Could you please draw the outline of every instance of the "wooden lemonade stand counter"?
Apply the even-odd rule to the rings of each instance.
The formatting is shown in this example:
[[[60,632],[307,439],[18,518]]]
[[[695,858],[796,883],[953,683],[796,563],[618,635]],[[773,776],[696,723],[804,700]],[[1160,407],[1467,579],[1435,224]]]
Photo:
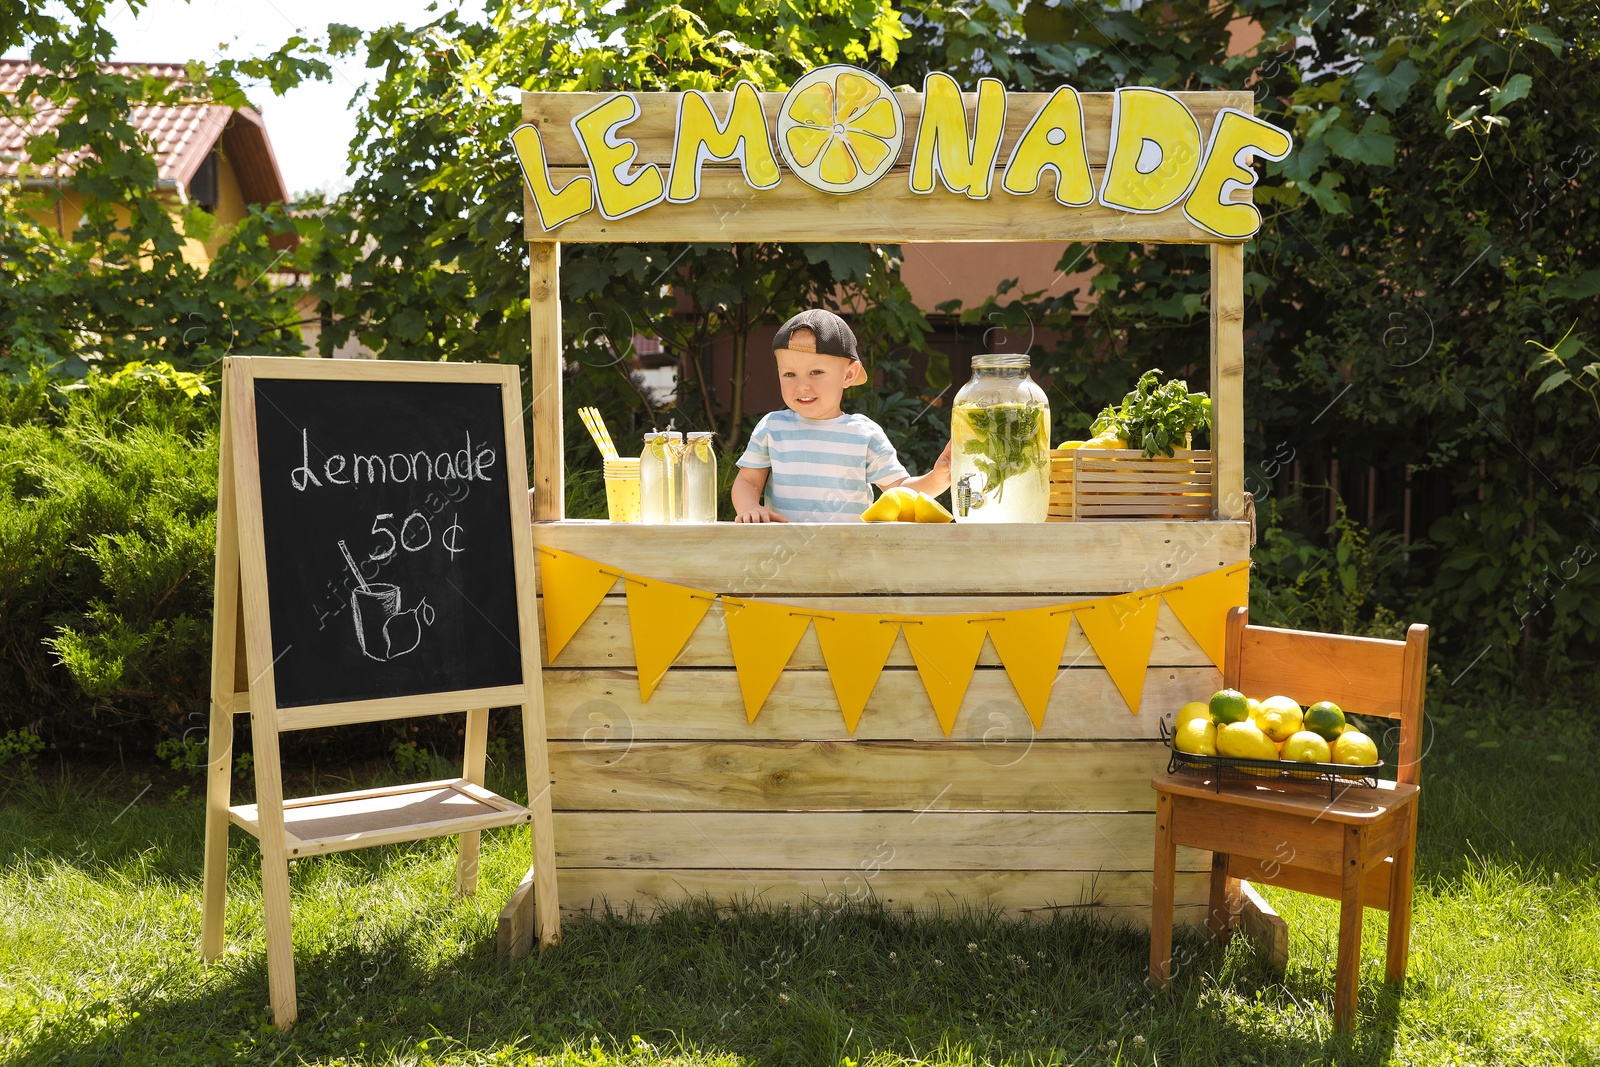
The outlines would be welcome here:
[[[562,910],[621,909],[689,898],[802,904],[876,899],[892,907],[991,907],[1028,915],[1073,908],[1148,922],[1155,823],[1151,778],[1168,760],[1158,725],[1181,705],[1218,689],[1223,599],[1203,627],[1185,626],[1171,610],[1183,582],[1231,569],[1238,603],[1251,540],[1242,485],[1242,242],[1259,227],[1241,158],[1285,156],[1288,138],[1250,116],[1250,94],[1124,89],[1115,94],[1008,94],[991,79],[969,94],[936,73],[919,93],[898,93],[853,67],[823,67],[786,94],[528,93],[513,141],[524,174],[531,277],[534,551],[542,603],[555,565],[583,567],[592,608],[552,657],[546,631],[543,675]],[[1084,521],[1035,524],[650,526],[564,520],[559,241],[768,241],[1112,240],[1211,244],[1211,389],[1214,425],[1209,509],[1201,521]],[[1154,611],[1129,612],[1130,640],[1148,642],[1148,662],[1136,679],[1112,675],[1099,652],[1118,636],[1082,611],[1044,667],[1046,697],[1025,708],[991,633],[955,706],[935,707],[942,669],[915,645],[952,613],[974,621],[1130,594],[1158,598]],[[727,617],[748,602],[779,606],[804,629],[756,715],[743,697]],[[839,663],[824,662],[823,625],[876,612],[897,630],[878,675],[862,640],[862,669],[876,679],[856,722],[841,713]],[[644,700],[629,601],[664,582],[677,587],[687,622],[654,605],[662,629],[684,626],[683,643]],[[1197,921],[1206,899],[1210,853],[1182,850],[1175,886],[1180,919]]]

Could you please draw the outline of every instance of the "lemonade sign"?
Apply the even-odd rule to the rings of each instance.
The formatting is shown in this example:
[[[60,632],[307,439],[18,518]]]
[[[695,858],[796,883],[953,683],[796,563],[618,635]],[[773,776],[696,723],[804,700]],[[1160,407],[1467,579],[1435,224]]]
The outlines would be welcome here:
[[[1107,159],[1097,182],[1091,165],[1082,99],[1072,86],[1059,87],[1039,104],[1004,161],[1000,160],[1010,101],[1000,80],[981,79],[970,111],[954,78],[936,71],[926,77],[906,177],[912,193],[928,195],[942,189],[973,200],[989,200],[996,185],[1006,196],[1037,196],[1046,171],[1054,177],[1054,200],[1067,209],[1097,205],[1123,212],[1153,215],[1179,206],[1192,224],[1222,239],[1243,240],[1258,231],[1261,216],[1252,204],[1231,199],[1256,184],[1251,157],[1283,160],[1292,146],[1287,133],[1235,107],[1218,108],[1208,139],[1182,97],[1153,87],[1122,87],[1113,94]],[[641,115],[638,95],[618,92],[571,119],[570,125],[588,168],[555,188],[539,127],[525,122],[509,136],[544,231],[549,232],[596,209],[605,220],[622,219],[662,203],[687,204],[700,198],[702,168],[706,163],[737,164],[747,185],[758,191],[779,185],[784,167],[803,183],[824,193],[847,196],[869,190],[897,167],[908,135],[903,97],[870,72],[839,64],[817,68],[796,81],[777,107],[775,132],[756,88],[740,82],[720,117],[706,95],[694,89],[680,94],[668,167],[638,162],[639,144],[624,131]]]

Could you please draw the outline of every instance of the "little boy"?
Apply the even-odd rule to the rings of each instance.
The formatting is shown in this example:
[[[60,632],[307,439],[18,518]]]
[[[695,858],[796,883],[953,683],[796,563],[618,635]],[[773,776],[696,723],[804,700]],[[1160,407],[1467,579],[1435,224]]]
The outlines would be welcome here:
[[[931,471],[916,478],[909,477],[882,429],[865,415],[841,413],[844,390],[866,379],[852,331],[840,316],[824,309],[811,309],[792,317],[778,332],[772,344],[786,410],[769,413],[758,423],[738,464],[741,469],[730,492],[739,522],[834,522],[855,520],[873,501],[872,483],[884,489],[900,485],[935,496],[950,486],[950,450],[948,444]]]

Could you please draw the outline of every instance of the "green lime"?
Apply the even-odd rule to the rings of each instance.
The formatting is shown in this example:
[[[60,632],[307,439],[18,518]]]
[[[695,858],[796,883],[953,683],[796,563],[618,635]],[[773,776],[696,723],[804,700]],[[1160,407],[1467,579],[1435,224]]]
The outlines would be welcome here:
[[[1327,701],[1321,701],[1308,708],[1304,714],[1303,728],[1315,733],[1330,742],[1339,736],[1345,724],[1345,716],[1341,709],[1334,703]]]
[[[1214,723],[1221,725],[1249,720],[1250,716],[1247,698],[1238,690],[1226,689],[1213,694],[1209,702],[1209,710]]]

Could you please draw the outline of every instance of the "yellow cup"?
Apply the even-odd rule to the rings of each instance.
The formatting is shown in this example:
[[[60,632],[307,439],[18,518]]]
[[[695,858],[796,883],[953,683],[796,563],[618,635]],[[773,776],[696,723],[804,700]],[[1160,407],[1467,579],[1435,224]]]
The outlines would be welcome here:
[[[640,522],[640,476],[639,459],[635,457],[625,457],[614,460],[604,460],[604,473],[609,517],[612,522],[636,523]]]

